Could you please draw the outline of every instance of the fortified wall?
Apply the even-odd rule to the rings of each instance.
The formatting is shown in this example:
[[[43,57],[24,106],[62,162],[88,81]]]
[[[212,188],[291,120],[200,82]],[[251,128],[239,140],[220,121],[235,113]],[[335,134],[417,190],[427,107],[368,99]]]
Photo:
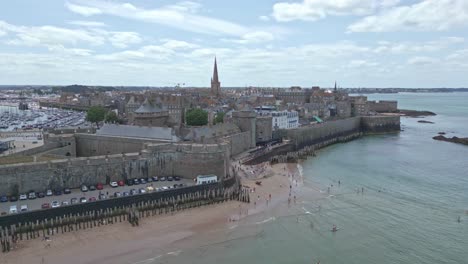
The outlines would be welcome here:
[[[0,166],[0,193],[9,195],[17,189],[20,194],[30,190],[41,191],[58,188],[78,188],[83,184],[95,184],[99,182],[107,184],[111,181],[125,180],[131,178],[139,178],[153,176],[179,176],[185,178],[194,178],[200,174],[215,174],[222,178],[227,177],[230,159],[229,147],[226,143],[205,145],[197,144],[171,144],[149,144],[141,154],[133,153],[91,157],[62,159],[45,162],[37,162],[6,165]]]

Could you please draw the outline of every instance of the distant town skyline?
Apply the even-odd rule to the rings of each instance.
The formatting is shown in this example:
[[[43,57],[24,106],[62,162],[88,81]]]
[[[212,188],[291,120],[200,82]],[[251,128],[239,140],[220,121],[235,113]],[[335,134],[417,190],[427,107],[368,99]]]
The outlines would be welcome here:
[[[468,0],[340,0],[214,1],[122,1],[84,0],[50,1],[19,0],[1,2],[0,10],[0,84],[68,85],[73,84],[118,86],[175,86],[182,83],[189,87],[209,87],[213,71],[213,61],[216,55],[220,81],[223,87],[261,86],[266,87],[312,86],[333,87],[335,79],[341,87],[403,87],[407,88],[468,87],[468,44],[465,38],[468,34]]]

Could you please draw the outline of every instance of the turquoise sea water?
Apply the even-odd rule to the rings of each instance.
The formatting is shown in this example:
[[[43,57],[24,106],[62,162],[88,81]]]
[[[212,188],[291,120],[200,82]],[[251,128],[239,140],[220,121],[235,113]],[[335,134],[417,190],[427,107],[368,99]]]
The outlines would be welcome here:
[[[316,157],[303,162],[304,186],[298,195],[300,202],[288,210],[287,205],[244,219],[238,226],[217,236],[217,241],[201,246],[184,248],[176,254],[161,256],[155,263],[318,263],[407,263],[468,263],[468,164],[468,146],[436,141],[431,138],[443,130],[450,136],[455,135],[468,137],[468,93],[448,93],[444,94],[411,94],[369,95],[370,99],[398,100],[400,108],[435,111],[437,116],[424,118],[436,124],[417,123],[418,118],[402,118],[403,131],[399,133],[366,137],[350,142],[332,146],[320,151]],[[308,195],[314,186],[319,186],[324,193],[322,199],[314,199]],[[341,229],[335,233],[329,231],[334,223]],[[209,237],[200,236],[196,239],[210,241]],[[330,196],[325,190],[333,184]],[[356,193],[356,189],[363,189],[364,193]],[[459,215],[462,219],[461,223],[456,222]]]

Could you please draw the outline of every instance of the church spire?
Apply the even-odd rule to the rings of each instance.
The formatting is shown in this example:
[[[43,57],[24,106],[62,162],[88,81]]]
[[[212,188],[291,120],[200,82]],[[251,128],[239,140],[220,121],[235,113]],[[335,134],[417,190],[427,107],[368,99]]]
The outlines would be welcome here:
[[[212,81],[217,82],[219,82],[218,77],[217,63],[216,56],[214,62],[214,67]]]
[[[335,94],[337,91],[337,84],[335,80],[334,90]]]
[[[221,93],[221,89],[219,80],[218,76],[217,61],[215,56],[214,64],[213,75],[211,79],[211,94],[217,97],[219,97]]]

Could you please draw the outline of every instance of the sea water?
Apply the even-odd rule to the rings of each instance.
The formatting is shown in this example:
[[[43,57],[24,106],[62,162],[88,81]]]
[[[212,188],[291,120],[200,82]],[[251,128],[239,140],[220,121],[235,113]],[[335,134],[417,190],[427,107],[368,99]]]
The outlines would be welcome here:
[[[432,140],[440,132],[447,132],[447,136],[455,135],[468,137],[468,93],[407,93],[403,94],[380,94],[368,95],[370,100],[399,100],[399,108],[434,111],[437,116],[423,118],[434,124],[417,123],[421,118],[401,118],[403,132],[392,134],[369,136],[346,143],[334,145],[319,151],[318,155],[303,162],[304,185],[298,195],[298,204],[289,208],[285,205],[245,219],[213,240],[201,234],[197,239],[206,240],[205,244],[196,242],[194,247],[184,248],[176,254],[164,256],[154,263],[300,263],[354,263],[358,264],[377,263],[468,263],[468,162],[468,146]],[[319,187],[324,195],[319,199],[310,196],[311,189]],[[334,223],[340,229],[336,232],[330,231]],[[456,221],[460,215],[462,222]]]

